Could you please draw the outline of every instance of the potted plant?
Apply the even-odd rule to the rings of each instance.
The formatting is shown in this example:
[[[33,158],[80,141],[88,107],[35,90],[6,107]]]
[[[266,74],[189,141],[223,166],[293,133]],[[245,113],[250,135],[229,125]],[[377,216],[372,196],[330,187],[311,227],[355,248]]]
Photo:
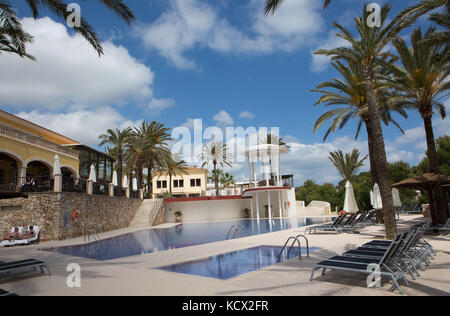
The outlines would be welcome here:
[[[247,208],[246,208],[243,210],[242,211],[244,218],[250,218],[250,210]]]
[[[182,212],[180,211],[176,211],[174,214],[175,218],[175,222],[177,223],[181,223],[182,221]]]

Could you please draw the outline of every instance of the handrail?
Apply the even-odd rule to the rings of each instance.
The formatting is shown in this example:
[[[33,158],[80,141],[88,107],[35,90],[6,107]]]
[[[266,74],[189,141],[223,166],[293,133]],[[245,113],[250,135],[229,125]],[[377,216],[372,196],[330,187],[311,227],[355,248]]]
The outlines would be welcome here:
[[[99,232],[97,232],[90,230],[85,230],[84,237],[84,242],[89,242],[90,242],[90,238],[92,235],[93,240],[96,241],[100,241],[101,239],[98,233]],[[87,238],[87,241],[86,240]]]
[[[163,205],[163,199],[156,199],[156,200],[152,208],[152,209],[149,214],[149,225],[152,226],[160,210]]]
[[[52,142],[42,137],[37,136],[23,131],[0,123],[0,135],[6,137],[14,139],[34,145],[42,147],[79,159],[79,155],[78,151],[72,149]]]
[[[306,242],[307,251],[307,255],[308,259],[310,256],[309,245],[309,241],[306,236],[305,236],[301,234],[294,237],[293,236],[288,238],[286,242],[282,248],[278,256],[278,259],[279,261],[283,252],[286,248],[290,240],[294,240],[288,250],[287,254],[287,258],[289,258],[290,251],[291,251],[297,241],[299,248],[299,260],[301,260],[301,243],[299,239],[300,238],[304,238]]]
[[[242,225],[232,225],[229,230],[227,235],[226,240],[228,240],[234,228],[234,232],[233,237],[232,239],[236,239],[234,238],[239,237],[239,228],[241,228],[244,235],[245,235],[245,227]]]

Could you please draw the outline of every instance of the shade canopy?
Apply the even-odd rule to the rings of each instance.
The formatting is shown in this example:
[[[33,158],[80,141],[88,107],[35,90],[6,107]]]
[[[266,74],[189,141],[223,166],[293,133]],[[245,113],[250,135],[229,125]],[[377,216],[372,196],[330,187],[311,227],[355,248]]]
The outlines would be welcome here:
[[[372,203],[373,208],[378,210],[383,208],[381,195],[379,187],[377,183],[376,182],[373,188],[373,195],[372,200],[373,198],[373,205]]]
[[[128,188],[128,186],[129,184],[127,175],[126,174],[123,178],[123,183],[122,187],[124,188]]]
[[[115,186],[118,186],[118,176],[116,171],[114,171],[113,174],[112,184]]]
[[[400,207],[402,206],[402,202],[401,202],[399,190],[397,188],[393,188],[392,190],[393,204],[394,207]]]
[[[58,154],[55,154],[54,160],[53,175],[53,176],[57,176],[62,174],[61,170],[60,159]]]
[[[403,181],[397,183],[392,186],[398,188],[424,189],[431,189],[439,185],[443,185],[450,184],[450,176],[440,174],[436,173],[424,173],[422,175],[407,179]]]
[[[347,212],[348,213],[353,214],[358,213],[359,209],[357,205],[352,185],[348,180],[345,187],[346,191],[343,210]]]
[[[90,168],[89,179],[87,180],[94,182],[94,183],[97,182],[96,175],[95,166],[92,164]]]

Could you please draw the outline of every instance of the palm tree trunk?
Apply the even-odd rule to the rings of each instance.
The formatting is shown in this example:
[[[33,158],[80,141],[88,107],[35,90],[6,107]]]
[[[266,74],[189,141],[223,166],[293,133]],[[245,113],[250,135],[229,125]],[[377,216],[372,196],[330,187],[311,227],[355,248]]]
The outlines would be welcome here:
[[[148,192],[151,199],[153,192],[153,183],[152,170],[153,168],[151,164],[149,164],[148,167]]]
[[[373,138],[372,126],[369,121],[368,118],[365,122],[368,138],[368,142],[369,156],[371,172],[372,184],[372,188],[375,183],[379,183],[378,179],[378,175],[376,165],[375,158],[375,154],[372,137]],[[381,210],[376,210],[376,220],[377,224],[383,224],[384,222],[382,212]]]
[[[169,174],[169,189],[170,197],[172,197],[172,174]]]
[[[142,189],[143,187],[143,167],[139,162],[138,167],[137,174],[138,190]]]
[[[428,114],[423,112],[422,117],[424,121],[424,126],[426,135],[427,147],[427,151],[429,162],[430,172],[435,173],[439,173],[439,165],[438,161],[434,135],[432,124],[432,116]],[[447,204],[444,190],[443,190],[439,186],[436,190],[435,194],[430,196],[430,211],[436,212],[436,216],[433,217],[433,223],[438,224],[444,224],[448,217],[448,204]],[[431,202],[435,203],[432,211],[431,207]],[[431,200],[433,196],[434,201]]]
[[[380,121],[378,105],[374,95],[372,83],[372,75],[367,69],[365,73],[366,81],[367,96],[369,119],[369,124],[373,134],[373,148],[381,195],[382,199],[384,214],[386,239],[394,239],[397,233],[397,229],[393,205],[392,190],[389,171],[387,165],[387,161],[383,133]]]

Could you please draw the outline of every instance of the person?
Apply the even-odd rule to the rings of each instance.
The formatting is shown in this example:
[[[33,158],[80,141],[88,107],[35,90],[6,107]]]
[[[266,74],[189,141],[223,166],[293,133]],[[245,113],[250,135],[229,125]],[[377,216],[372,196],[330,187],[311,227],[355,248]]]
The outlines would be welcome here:
[[[34,227],[32,226],[30,226],[28,231],[26,231],[23,235],[23,239],[30,239],[35,237],[36,236],[36,232],[34,231]]]
[[[3,239],[9,241],[15,240],[17,240],[21,239],[21,234],[20,236],[19,228],[17,227],[15,227],[13,232],[9,234],[9,236]]]

